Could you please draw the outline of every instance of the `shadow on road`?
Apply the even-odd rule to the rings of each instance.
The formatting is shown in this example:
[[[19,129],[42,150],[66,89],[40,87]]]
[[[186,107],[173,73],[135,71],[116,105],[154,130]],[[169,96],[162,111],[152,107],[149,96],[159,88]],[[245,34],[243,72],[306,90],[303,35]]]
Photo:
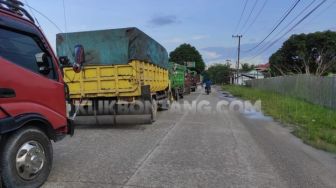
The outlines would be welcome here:
[[[113,116],[109,116],[85,117],[78,117],[75,122],[76,128],[77,129],[106,129],[137,130],[144,130],[150,124],[149,122],[150,118],[149,115],[124,115],[120,116],[117,116],[116,120],[116,124],[114,126],[114,120]]]

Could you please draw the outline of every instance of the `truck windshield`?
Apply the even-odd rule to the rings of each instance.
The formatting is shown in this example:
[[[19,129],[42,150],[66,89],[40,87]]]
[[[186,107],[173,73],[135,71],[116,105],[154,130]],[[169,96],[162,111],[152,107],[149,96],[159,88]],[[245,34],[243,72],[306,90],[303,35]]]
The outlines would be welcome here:
[[[27,35],[12,31],[0,28],[0,56],[9,61],[36,73],[39,73],[39,68],[37,64],[35,55],[44,51],[32,36]],[[49,77],[53,79],[55,78],[55,73],[53,70],[53,66],[51,58],[49,58],[50,65],[52,69],[51,73],[50,73]]]

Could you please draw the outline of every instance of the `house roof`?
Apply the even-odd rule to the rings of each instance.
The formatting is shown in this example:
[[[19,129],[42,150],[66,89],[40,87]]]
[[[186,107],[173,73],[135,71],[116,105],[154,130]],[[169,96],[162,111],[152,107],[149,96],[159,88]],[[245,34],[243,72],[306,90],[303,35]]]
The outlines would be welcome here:
[[[270,68],[270,64],[268,63],[264,64],[256,65],[258,66],[254,69],[261,72],[265,72],[266,71]]]

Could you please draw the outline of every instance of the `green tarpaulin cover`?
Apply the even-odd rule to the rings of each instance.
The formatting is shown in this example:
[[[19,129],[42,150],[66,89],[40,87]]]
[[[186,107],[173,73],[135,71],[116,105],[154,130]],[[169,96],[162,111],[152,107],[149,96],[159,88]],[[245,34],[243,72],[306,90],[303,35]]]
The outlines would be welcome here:
[[[94,31],[90,31],[70,33],[63,33],[57,34],[56,39],[57,53],[59,57],[66,56],[70,59],[70,62],[74,62],[74,46],[80,44],[84,47],[85,53],[86,64],[93,65],[103,65],[126,64],[133,60],[139,60],[148,62],[159,66],[168,69],[168,54],[165,48],[153,39],[137,28],[123,28],[121,29],[115,29]]]

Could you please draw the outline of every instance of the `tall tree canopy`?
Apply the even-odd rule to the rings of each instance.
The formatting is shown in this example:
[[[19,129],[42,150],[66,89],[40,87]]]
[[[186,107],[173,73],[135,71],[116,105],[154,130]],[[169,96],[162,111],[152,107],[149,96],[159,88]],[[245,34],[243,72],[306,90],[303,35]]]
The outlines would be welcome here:
[[[247,72],[251,71],[255,69],[255,65],[251,64],[253,65],[247,64],[249,63],[244,63],[243,65],[242,63],[241,70],[243,72]]]
[[[304,34],[294,35],[289,38],[283,45],[280,49],[271,56],[269,60],[271,67],[271,72],[273,76],[285,75],[292,74],[312,74],[320,76],[325,75],[335,70],[336,56],[336,32],[328,31],[323,32],[319,32],[308,34]]]
[[[213,82],[217,84],[229,84],[230,82],[230,76],[232,76],[232,71],[230,67],[230,65],[222,64],[216,64],[211,66],[210,66],[206,72],[206,73],[212,81]]]
[[[191,70],[194,70],[198,72],[199,73],[203,72],[205,68],[205,64],[203,59],[201,55],[197,49],[189,44],[182,44],[173,51],[170,54],[170,60],[171,62],[175,62],[179,64],[184,65],[185,62],[195,62],[196,66],[194,69],[192,68]]]

